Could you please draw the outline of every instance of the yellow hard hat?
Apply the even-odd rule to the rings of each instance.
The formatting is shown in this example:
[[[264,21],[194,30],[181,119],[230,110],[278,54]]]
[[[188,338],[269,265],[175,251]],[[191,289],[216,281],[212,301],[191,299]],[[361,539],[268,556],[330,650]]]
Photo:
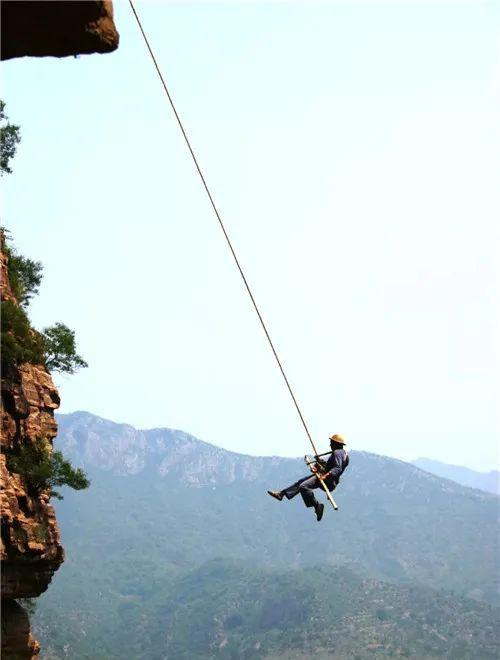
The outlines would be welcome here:
[[[345,439],[344,438],[341,434],[334,434],[328,439],[332,442],[335,442],[339,444],[345,445],[346,443]]]

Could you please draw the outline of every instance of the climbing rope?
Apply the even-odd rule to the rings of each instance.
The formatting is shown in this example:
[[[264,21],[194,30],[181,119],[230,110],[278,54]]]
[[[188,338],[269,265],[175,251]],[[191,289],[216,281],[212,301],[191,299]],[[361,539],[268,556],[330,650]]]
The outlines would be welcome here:
[[[239,261],[207,183],[184,127],[162,74],[158,64],[132,0],[128,0],[146,45],[171,107],[195,165],[202,182],[227,243],[247,291],[274,356],[304,428],[316,456],[318,453],[309,430],[278,355],[260,311]]]

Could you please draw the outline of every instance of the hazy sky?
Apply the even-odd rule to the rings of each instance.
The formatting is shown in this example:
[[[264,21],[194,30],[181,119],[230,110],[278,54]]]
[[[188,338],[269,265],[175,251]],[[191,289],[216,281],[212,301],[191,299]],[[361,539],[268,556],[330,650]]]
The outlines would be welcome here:
[[[499,11],[494,2],[200,4],[142,3],[136,4],[311,430],[319,445],[333,432],[344,432],[351,447],[408,459],[422,455],[479,469],[496,468],[499,435],[500,365],[498,346],[500,269],[499,191]],[[126,2],[115,2],[115,18],[121,37],[119,50],[111,55],[17,60],[2,63],[2,94],[10,117],[23,128],[13,175],[4,179],[4,219],[22,253],[45,263],[45,281],[30,314],[38,328],[61,319],[76,331],[80,351],[91,366],[74,377],[55,377],[62,396],[61,412],[83,410],[140,427],[175,426],[228,449],[255,454],[301,455],[308,450],[307,440],[237,273]]]

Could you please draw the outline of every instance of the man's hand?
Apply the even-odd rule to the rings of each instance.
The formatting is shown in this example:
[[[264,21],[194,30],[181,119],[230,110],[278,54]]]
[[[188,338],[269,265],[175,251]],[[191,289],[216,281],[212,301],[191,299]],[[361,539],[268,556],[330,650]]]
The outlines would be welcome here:
[[[320,464],[315,464],[311,465],[311,470],[319,479],[324,480],[329,473],[325,473],[324,471],[324,467]]]

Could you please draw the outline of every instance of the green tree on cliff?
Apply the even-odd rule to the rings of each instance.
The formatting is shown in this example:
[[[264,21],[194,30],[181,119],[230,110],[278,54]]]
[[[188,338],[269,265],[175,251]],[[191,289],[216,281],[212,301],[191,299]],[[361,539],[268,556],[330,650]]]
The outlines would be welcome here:
[[[13,246],[9,246],[4,248],[8,256],[8,271],[9,279],[12,291],[18,303],[24,308],[28,306],[32,297],[38,294],[42,278],[43,267],[40,261],[35,261],[17,253]]]
[[[2,176],[6,173],[11,173],[11,169],[9,164],[16,152],[17,146],[21,139],[19,126],[14,125],[9,122],[6,114],[5,113],[5,102],[0,99],[0,176]]]
[[[7,373],[14,367],[24,362],[43,364],[49,371],[73,374],[80,368],[88,367],[87,362],[76,352],[75,332],[60,321],[40,332],[32,328],[26,310],[32,297],[38,294],[43,268],[41,262],[32,260],[20,255],[12,245],[5,245],[4,230],[0,230],[2,247],[8,258],[8,275],[12,291],[19,305],[10,300],[2,300],[2,367]]]
[[[24,362],[30,362],[36,364],[43,364],[49,371],[73,374],[80,368],[87,367],[87,362],[76,352],[75,332],[60,322],[46,328],[41,332],[36,331],[31,325],[25,309],[10,300],[3,300],[1,305],[2,309],[2,327],[1,336],[2,358],[2,370],[6,373]]]
[[[59,493],[53,487],[67,486],[77,490],[89,488],[90,482],[82,469],[75,469],[69,461],[65,459],[61,451],[52,451],[51,445],[42,439],[36,441],[22,446],[17,454],[8,458],[8,466],[10,471],[20,474],[24,478],[30,495],[35,497],[44,491],[49,490],[50,495],[59,499],[63,499]]]
[[[55,371],[73,374],[79,368],[88,366],[86,362],[76,353],[75,336],[75,332],[62,323],[59,322],[54,325],[45,329],[42,333],[46,366],[49,371]]]

